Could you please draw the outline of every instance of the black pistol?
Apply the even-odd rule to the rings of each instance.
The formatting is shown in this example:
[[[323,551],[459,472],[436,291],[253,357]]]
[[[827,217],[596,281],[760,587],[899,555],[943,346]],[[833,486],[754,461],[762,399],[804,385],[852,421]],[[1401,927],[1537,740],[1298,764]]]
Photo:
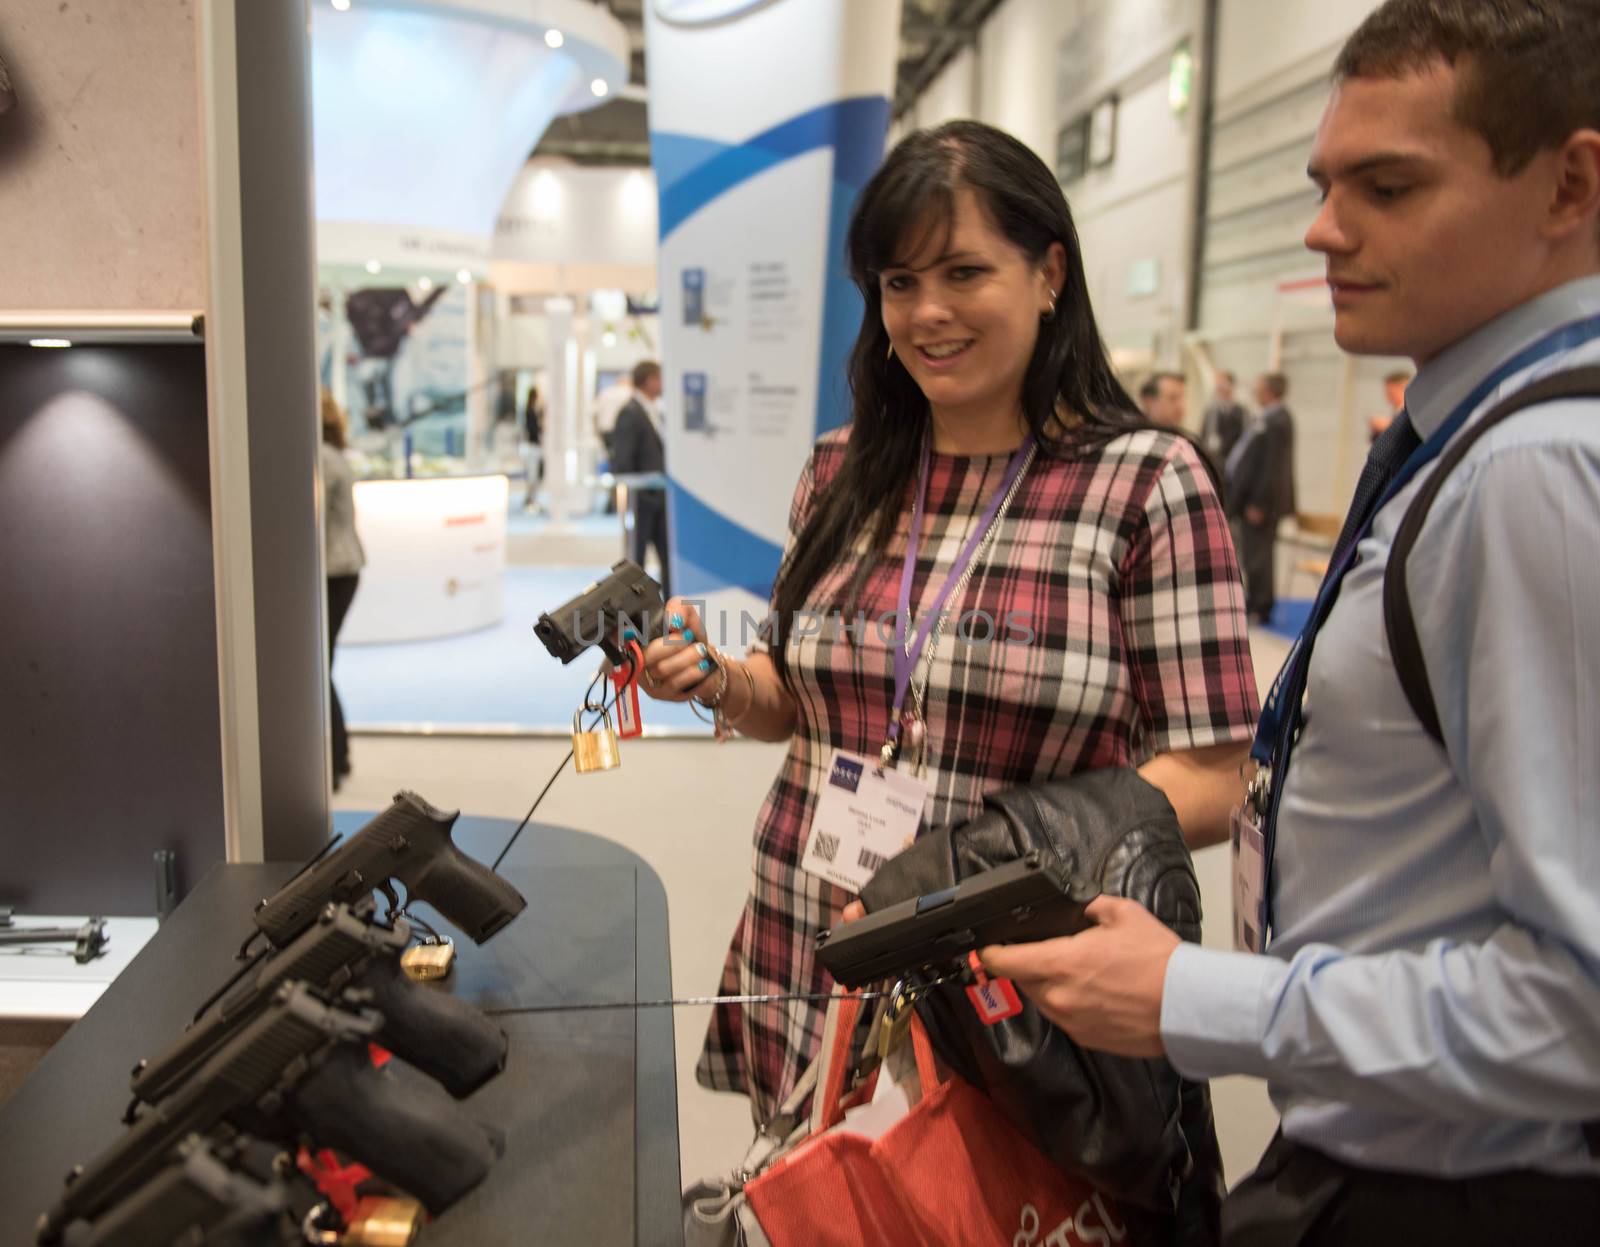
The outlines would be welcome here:
[[[659,585],[634,562],[624,559],[614,564],[608,577],[590,585],[572,600],[540,616],[533,629],[550,654],[567,665],[597,643],[612,663],[620,665],[625,659],[622,643],[624,630],[632,630],[643,645],[661,634],[665,606]]]
[[[330,905],[289,946],[268,955],[254,972],[186,1030],[178,1042],[160,1056],[139,1063],[132,1075],[132,1091],[139,1100],[153,1104],[166,1097],[228,1040],[269,1007],[282,983],[300,981],[328,1001],[347,988],[359,989],[384,1019],[374,1039],[401,1059],[437,1080],[457,1099],[470,1094],[503,1069],[508,1044],[504,1032],[479,1010],[452,995],[415,984],[405,976],[398,959],[409,940],[409,927],[402,919],[387,927],[373,921],[374,903],[366,898],[354,906]]]
[[[816,958],[840,985],[850,989],[883,979],[924,971],[942,972],[959,963],[969,951],[993,943],[1028,942],[1077,933],[1092,925],[1083,910],[1100,894],[1097,886],[1071,880],[1065,867],[1054,855],[1035,850],[1022,857],[971,876],[952,887],[890,905],[853,922],[817,933]]]
[[[241,1242],[280,1243],[305,1241],[292,1215],[292,1198],[288,1182],[269,1170],[254,1173],[240,1159],[251,1143],[247,1135],[225,1142],[191,1135],[150,1179],[97,1219],[83,1234],[69,1237],[68,1247],[127,1247],[132,1244]]]
[[[411,791],[401,791],[390,806],[256,908],[254,923],[275,947],[283,948],[303,932],[329,903],[355,901],[396,879],[405,885],[409,896],[427,902],[476,943],[484,943],[526,907],[525,898],[492,870],[458,851],[450,831],[460,812],[441,812]]]
[[[94,1222],[124,1202],[170,1164],[184,1140],[218,1131],[244,1132],[286,1144],[307,1136],[318,1146],[340,1150],[416,1198],[437,1215],[481,1181],[499,1154],[496,1137],[473,1121],[435,1084],[414,1074],[404,1084],[392,1065],[374,1068],[367,1047],[383,1022],[374,1010],[349,1011],[321,1003],[303,984],[284,984],[269,1007],[216,1052],[173,1093],[141,1114],[120,1139],[88,1165],[73,1169],[61,1198],[38,1220],[37,1243],[51,1246],[77,1221]]]

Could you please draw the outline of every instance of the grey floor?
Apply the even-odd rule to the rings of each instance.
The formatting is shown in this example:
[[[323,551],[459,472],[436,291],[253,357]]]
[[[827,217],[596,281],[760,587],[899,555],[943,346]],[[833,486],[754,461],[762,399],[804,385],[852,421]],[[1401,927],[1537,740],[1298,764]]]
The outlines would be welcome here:
[[[675,995],[704,995],[714,991],[725,951],[748,886],[750,839],[754,817],[781,762],[782,747],[754,742],[646,740],[626,744],[624,764],[615,771],[583,776],[569,772],[550,790],[537,819],[606,835],[641,855],[658,872],[667,891]],[[357,736],[352,745],[354,772],[334,800],[338,809],[381,809],[399,787],[411,787],[434,803],[486,816],[520,818],[568,747],[557,740]],[[751,1122],[744,1098],[707,1092],[694,1083],[693,1069],[710,1009],[692,1006],[675,1011],[682,1168],[686,1180],[727,1171],[741,1157],[752,1135]],[[1219,1132],[1230,1183],[1249,1171],[1276,1127],[1276,1116],[1259,1081],[1230,1077],[1214,1084]],[[1205,942],[1226,948],[1231,941],[1227,848],[1221,845],[1197,855],[1206,909]],[[1288,649],[1286,641],[1258,630],[1251,635],[1258,677],[1264,690]]]

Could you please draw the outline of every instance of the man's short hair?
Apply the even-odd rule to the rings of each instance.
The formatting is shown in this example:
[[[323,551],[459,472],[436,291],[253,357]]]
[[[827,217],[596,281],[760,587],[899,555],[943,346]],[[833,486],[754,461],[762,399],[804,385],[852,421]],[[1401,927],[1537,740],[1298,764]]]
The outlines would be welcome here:
[[[661,373],[660,365],[652,360],[644,360],[637,363],[632,370],[632,383],[635,389],[641,388]]]
[[[1336,83],[1349,78],[1396,78],[1423,71],[1440,61],[1461,69],[1453,109],[1456,119],[1486,140],[1500,176],[1516,175],[1538,152],[1559,147],[1576,130],[1600,127],[1600,8],[1591,0],[1388,0],[1366,18],[1342,48],[1332,73]]]
[[[1154,399],[1159,396],[1161,384],[1164,380],[1171,380],[1181,384],[1185,384],[1185,379],[1181,374],[1171,371],[1158,371],[1151,374],[1140,387],[1138,393],[1140,400]]]
[[[1413,373],[1407,370],[1397,370],[1387,374],[1383,379],[1384,385],[1401,384],[1408,384],[1413,377]]]
[[[1230,369],[1217,369],[1214,374],[1214,381],[1226,380],[1229,384],[1233,384],[1237,381],[1235,375]]]
[[[1288,393],[1288,379],[1284,374],[1276,372],[1261,373],[1260,382],[1274,398],[1281,399]]]

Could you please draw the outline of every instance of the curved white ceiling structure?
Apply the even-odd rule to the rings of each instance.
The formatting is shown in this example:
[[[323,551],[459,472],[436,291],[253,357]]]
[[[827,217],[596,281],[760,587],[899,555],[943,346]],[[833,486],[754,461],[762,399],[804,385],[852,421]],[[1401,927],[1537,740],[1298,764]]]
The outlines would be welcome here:
[[[335,10],[328,0],[313,0],[312,44],[315,195],[320,263],[337,265],[373,261],[402,267],[481,270],[490,249],[496,219],[509,187],[553,117],[599,104],[595,83],[604,83],[607,96],[621,89],[627,80],[628,44],[625,28],[603,8],[580,0],[352,0],[349,10]]]

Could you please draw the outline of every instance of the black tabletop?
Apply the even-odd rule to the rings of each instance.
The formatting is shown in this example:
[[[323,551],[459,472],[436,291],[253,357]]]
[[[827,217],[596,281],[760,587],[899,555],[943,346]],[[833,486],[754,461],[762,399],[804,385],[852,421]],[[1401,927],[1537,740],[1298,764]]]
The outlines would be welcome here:
[[[654,871],[636,855],[601,837],[535,824],[525,831],[500,870],[530,903],[516,920],[482,948],[460,938],[452,991],[495,1015],[512,1040],[506,1071],[464,1103],[468,1112],[505,1132],[506,1153],[484,1184],[427,1229],[427,1247],[524,1243],[681,1244],[673,1020],[666,1009],[549,1011],[549,1005],[620,1003],[671,996],[665,894]],[[295,863],[218,866],[202,881],[89,1013],[74,1025],[0,1112],[0,1245],[28,1244],[36,1216],[57,1194],[68,1168],[93,1156],[116,1137],[134,1061],[167,1048],[200,1003],[232,973],[236,949],[252,929],[251,907],[294,873]],[[463,852],[493,862],[514,826],[504,820],[462,818],[454,834]],[[367,816],[341,813],[336,829],[353,831]],[[445,932],[450,928],[420,903],[415,911]]]

